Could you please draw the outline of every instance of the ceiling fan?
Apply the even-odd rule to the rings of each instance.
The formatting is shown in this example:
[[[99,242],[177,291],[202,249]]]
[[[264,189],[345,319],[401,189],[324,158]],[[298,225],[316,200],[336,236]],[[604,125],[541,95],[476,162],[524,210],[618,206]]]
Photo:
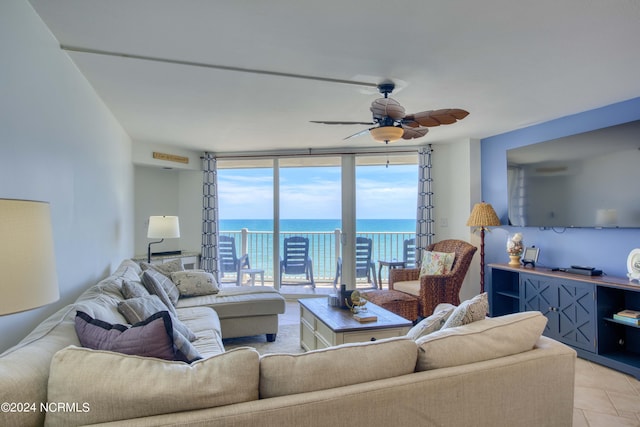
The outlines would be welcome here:
[[[377,125],[346,137],[346,139],[369,132],[376,141],[388,143],[396,141],[401,138],[407,140],[422,137],[428,132],[428,128],[442,125],[451,124],[466,117],[470,113],[461,109],[445,109],[424,111],[413,114],[405,114],[405,109],[395,100],[388,96],[395,89],[395,84],[390,81],[384,81],[377,86],[379,91],[385,98],[379,98],[373,101],[370,108],[373,115],[373,122],[327,121],[310,121],[314,123],[337,125],[350,125],[354,124],[365,125]]]

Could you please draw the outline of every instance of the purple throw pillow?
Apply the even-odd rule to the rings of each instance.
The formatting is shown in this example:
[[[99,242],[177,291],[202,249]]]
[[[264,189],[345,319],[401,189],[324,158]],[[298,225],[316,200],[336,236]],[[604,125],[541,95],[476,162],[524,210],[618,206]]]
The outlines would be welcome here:
[[[93,318],[82,311],[78,311],[75,320],[75,328],[81,345],[91,349],[112,351],[127,354],[171,360],[176,358],[173,339],[173,328],[171,318],[167,310],[156,313],[145,320],[129,327],[119,324],[113,324]]]

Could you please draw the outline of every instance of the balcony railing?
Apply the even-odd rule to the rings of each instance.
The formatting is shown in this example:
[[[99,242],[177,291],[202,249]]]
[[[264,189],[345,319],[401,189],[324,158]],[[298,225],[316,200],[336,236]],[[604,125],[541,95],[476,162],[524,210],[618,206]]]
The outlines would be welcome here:
[[[332,232],[281,232],[279,237],[281,249],[285,238],[291,236],[301,236],[309,239],[310,253],[313,264],[314,278],[316,282],[333,282],[336,274],[337,259],[340,255],[341,230],[337,229]],[[273,244],[273,232],[252,231],[245,228],[239,231],[220,231],[221,235],[234,237],[240,254],[248,254],[252,269],[264,269],[265,281],[274,281]],[[372,239],[372,259],[377,266],[377,260],[403,260],[403,254],[404,240],[416,237],[414,232],[362,232],[355,235]],[[383,281],[387,280],[388,273],[385,269],[382,276]]]

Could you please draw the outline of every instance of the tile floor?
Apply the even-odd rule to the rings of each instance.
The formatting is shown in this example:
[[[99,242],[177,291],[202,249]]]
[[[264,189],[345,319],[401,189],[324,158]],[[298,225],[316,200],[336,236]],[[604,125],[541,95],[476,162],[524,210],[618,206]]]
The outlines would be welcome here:
[[[576,365],[576,371],[573,427],[599,427],[630,426],[640,427],[640,382],[633,377],[588,361],[578,358]]]
[[[640,427],[640,381],[631,376],[621,373],[583,359],[577,358],[576,367],[574,417],[573,427],[606,427],[631,426]],[[299,324],[299,306],[297,302],[288,300],[285,314],[280,316],[280,324]]]

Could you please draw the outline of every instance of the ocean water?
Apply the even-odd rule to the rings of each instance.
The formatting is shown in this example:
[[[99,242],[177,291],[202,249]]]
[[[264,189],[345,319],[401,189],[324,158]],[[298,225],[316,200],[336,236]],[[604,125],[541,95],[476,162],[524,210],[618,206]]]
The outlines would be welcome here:
[[[334,280],[337,262],[336,249],[336,236],[334,231],[341,228],[341,221],[337,219],[287,219],[280,222],[280,244],[282,248],[284,235],[301,235],[309,238],[310,244],[310,255],[313,261],[314,277],[320,281]],[[373,239],[372,257],[377,273],[377,260],[395,260],[403,258],[403,243],[405,239],[413,238],[415,234],[415,219],[362,219],[356,221],[356,235]],[[259,268],[265,270],[265,279],[273,280],[273,220],[237,219],[219,221],[219,229],[221,234],[235,237],[239,256],[241,249],[241,230],[247,228],[247,250],[252,268]],[[385,270],[383,281],[387,274]]]
[[[356,228],[357,232],[415,232],[416,226],[415,219],[360,219],[356,221]],[[301,231],[318,232],[330,232],[341,228],[341,220],[337,219],[285,219],[280,221],[280,232],[297,232]],[[243,228],[247,228],[250,231],[273,231],[273,220],[263,219],[225,219],[219,221],[219,229],[222,231],[239,231]]]

